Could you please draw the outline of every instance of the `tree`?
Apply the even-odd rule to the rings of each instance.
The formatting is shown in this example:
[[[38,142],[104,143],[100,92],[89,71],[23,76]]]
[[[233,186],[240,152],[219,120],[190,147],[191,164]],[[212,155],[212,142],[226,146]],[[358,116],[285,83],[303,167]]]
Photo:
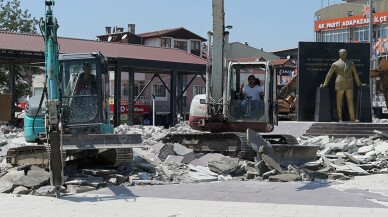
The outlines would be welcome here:
[[[31,14],[28,13],[28,10],[23,11],[19,8],[20,6],[20,1],[16,0],[8,1],[4,3],[2,0],[0,3],[0,31],[16,32],[25,33],[32,33],[36,34],[37,30],[36,25],[38,24],[38,20],[35,17],[31,18]]]
[[[27,33],[36,34],[38,21],[35,17],[31,18],[31,14],[29,14],[27,9],[23,11],[20,8],[20,1],[17,0],[9,1],[0,0],[0,31],[16,32],[21,33]],[[26,67],[20,66],[16,66],[15,69],[16,76],[15,95],[15,101],[19,98],[28,94],[28,84],[24,80],[25,76],[20,73],[22,71],[27,72],[30,70]],[[8,65],[0,65],[0,90],[7,89],[8,85]]]

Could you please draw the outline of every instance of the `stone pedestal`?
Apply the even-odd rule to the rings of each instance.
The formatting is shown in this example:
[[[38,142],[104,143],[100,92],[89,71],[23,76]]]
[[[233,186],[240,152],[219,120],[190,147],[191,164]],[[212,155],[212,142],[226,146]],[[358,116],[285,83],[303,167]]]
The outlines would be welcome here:
[[[356,105],[355,113],[356,119],[360,120],[360,122],[372,122],[371,102],[370,97],[370,87],[362,87],[358,88],[358,99],[355,101],[357,102]]]
[[[317,90],[316,95],[315,106],[315,110],[314,121],[317,122],[330,122],[331,120],[330,103],[330,99],[329,88],[327,87],[322,87],[324,88],[318,87]]]

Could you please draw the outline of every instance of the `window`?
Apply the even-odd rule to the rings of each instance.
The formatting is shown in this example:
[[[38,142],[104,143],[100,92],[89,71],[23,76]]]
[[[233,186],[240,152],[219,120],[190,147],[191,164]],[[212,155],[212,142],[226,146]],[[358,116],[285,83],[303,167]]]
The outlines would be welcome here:
[[[200,47],[201,41],[191,41],[191,53],[195,55],[200,56]]]
[[[175,40],[174,43],[174,48],[177,48],[182,50],[187,51],[187,41],[183,41]]]
[[[195,96],[199,94],[205,94],[206,92],[206,86],[194,85],[193,90],[193,96]]]
[[[129,83],[127,82],[122,82],[121,87],[121,99],[126,100],[130,99],[129,98]]]
[[[349,29],[340,29],[336,30],[322,31],[321,37],[321,41],[324,42],[348,42],[350,41],[349,36]]]
[[[348,11],[348,16],[353,16],[354,15],[353,11]]]
[[[318,14],[316,17],[315,15],[315,21],[321,20],[321,18]]]
[[[166,47],[167,48],[171,48],[171,38],[161,38],[161,46],[162,48]]]
[[[161,101],[167,101],[167,91],[163,84],[153,84],[152,87],[152,92],[155,96],[155,99]]]
[[[384,24],[386,25],[379,25],[377,31],[377,38],[381,38],[385,39],[388,35],[388,25]]]
[[[366,42],[364,41],[369,41],[369,27],[367,26],[365,27],[358,27],[354,29],[354,40],[357,41],[361,41]]]

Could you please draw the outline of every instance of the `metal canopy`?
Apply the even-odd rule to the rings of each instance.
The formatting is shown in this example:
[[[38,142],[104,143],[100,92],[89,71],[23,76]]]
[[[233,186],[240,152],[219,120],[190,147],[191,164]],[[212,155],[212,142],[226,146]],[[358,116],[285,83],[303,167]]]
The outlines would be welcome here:
[[[170,92],[170,114],[175,114],[170,116],[170,127],[176,124],[176,108],[179,104],[181,114],[182,112],[182,107],[176,99],[181,97],[186,89],[182,90],[180,82],[183,75],[193,74],[194,75],[204,75],[206,70],[206,64],[197,64],[176,62],[141,59],[114,57],[108,57],[109,66],[109,70],[115,72],[114,94],[115,104],[114,117],[115,127],[119,125],[120,121],[121,91],[116,87],[121,87],[121,76],[121,72],[130,72],[129,80],[130,90],[129,110],[130,114],[128,120],[128,124],[132,124],[133,120],[133,116],[134,98],[139,96],[133,96],[134,81],[133,76],[134,72],[142,73],[163,74],[170,74],[170,83],[175,85]],[[0,48],[0,64],[12,66],[17,65],[23,65],[44,66],[44,52],[13,50]],[[179,94],[174,90],[180,90]],[[14,87],[14,83],[9,86]],[[14,112],[14,104],[12,110]]]

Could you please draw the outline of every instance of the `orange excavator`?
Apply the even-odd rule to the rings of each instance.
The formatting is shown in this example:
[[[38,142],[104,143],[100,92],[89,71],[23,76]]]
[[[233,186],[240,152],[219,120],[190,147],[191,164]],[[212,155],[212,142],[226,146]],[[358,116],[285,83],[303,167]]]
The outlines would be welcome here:
[[[292,120],[295,118],[295,106],[297,102],[297,98],[298,98],[295,92],[296,91],[297,81],[297,75],[296,75],[285,85],[278,91],[277,98],[278,105],[279,111],[279,118],[285,119]]]

